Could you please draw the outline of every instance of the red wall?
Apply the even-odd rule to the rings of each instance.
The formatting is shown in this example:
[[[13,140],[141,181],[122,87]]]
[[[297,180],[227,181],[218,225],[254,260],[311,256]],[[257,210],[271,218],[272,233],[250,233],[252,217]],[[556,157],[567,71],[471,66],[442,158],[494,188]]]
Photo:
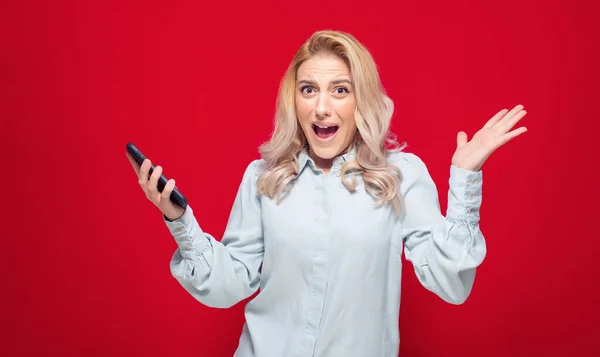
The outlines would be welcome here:
[[[410,266],[405,264],[401,318],[401,356],[599,356],[598,329],[598,186],[593,182],[598,142],[598,49],[598,1],[439,1],[333,2],[177,2],[135,1],[4,2],[0,11],[0,107],[4,209],[0,243],[2,280],[2,326],[0,355],[56,355],[233,356],[243,321],[242,304],[228,310],[212,310],[194,301],[169,274],[169,261],[176,246],[157,211],[143,195],[125,155],[125,142],[132,140],[173,178],[190,201],[204,230],[221,237],[245,165],[257,156],[256,146],[269,137],[278,83],[296,48],[316,29],[333,28],[351,32],[370,48],[380,68],[384,83],[397,108],[393,129],[427,164],[440,190],[442,206],[445,210],[449,166],[458,130],[473,133],[498,110],[522,103],[529,113],[523,121],[530,131],[496,152],[484,167],[484,196],[481,225],[488,242],[488,257],[478,272],[473,293],[464,306],[447,305],[419,285]]]

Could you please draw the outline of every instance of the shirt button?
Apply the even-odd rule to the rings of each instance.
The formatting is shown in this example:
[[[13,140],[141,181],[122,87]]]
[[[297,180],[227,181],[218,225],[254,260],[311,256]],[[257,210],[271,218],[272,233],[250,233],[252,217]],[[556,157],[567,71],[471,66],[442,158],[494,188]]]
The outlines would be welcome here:
[[[476,184],[477,182],[476,178],[475,180],[474,178],[471,182],[472,184]]]
[[[472,194],[470,194],[469,197],[470,200],[473,200],[474,199],[474,195]]]

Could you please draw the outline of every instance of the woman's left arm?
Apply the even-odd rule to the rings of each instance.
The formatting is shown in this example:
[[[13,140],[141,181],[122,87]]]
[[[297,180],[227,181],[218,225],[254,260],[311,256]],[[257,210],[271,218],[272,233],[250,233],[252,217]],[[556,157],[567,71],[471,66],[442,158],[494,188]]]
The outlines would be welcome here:
[[[401,189],[406,209],[402,224],[402,234],[406,259],[412,262],[417,276],[422,285],[449,303],[462,304],[470,294],[474,283],[476,269],[484,260],[486,253],[486,244],[479,226],[479,215],[482,198],[482,176],[481,167],[493,151],[513,138],[525,132],[526,128],[509,131],[526,113],[520,105],[510,111],[506,110],[501,111],[488,121],[482,129],[475,134],[471,141],[467,142],[465,132],[460,132],[457,137],[457,149],[452,159],[447,213],[444,217],[440,211],[437,189],[424,163],[414,154],[403,154],[402,159],[397,163],[403,174]]]

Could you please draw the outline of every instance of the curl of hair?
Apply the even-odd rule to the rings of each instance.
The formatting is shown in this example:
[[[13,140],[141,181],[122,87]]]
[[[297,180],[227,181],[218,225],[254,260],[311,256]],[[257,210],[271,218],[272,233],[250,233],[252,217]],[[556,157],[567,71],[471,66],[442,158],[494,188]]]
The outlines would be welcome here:
[[[357,176],[362,176],[366,191],[374,198],[377,206],[391,204],[398,215],[403,206],[403,200],[399,191],[402,176],[398,168],[389,162],[387,157],[390,152],[404,149],[404,145],[398,145],[395,137],[389,130],[391,120],[394,110],[393,102],[386,94],[382,86],[376,64],[367,49],[351,35],[340,31],[325,30],[315,32],[299,49],[288,67],[280,84],[276,105],[274,129],[271,138],[260,147],[259,151],[266,166],[257,183],[258,192],[278,202],[291,186],[298,173],[299,167],[298,156],[308,143],[297,120],[295,109],[295,91],[297,70],[303,62],[315,55],[323,53],[334,54],[344,61],[350,69],[356,98],[355,119],[358,133],[348,150],[354,149],[356,153],[355,159],[345,162],[341,168],[341,178],[344,185],[349,191],[354,191],[358,184]]]

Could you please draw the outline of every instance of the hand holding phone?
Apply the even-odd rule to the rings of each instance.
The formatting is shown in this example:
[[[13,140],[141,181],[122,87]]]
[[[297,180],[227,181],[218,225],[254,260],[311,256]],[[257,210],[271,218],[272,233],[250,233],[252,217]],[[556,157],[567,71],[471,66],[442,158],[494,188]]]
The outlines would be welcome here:
[[[135,171],[138,177],[138,182],[145,193],[147,198],[156,205],[169,220],[174,220],[182,216],[187,206],[187,200],[175,186],[175,182],[173,179],[169,180],[163,175],[161,166],[154,166],[151,161],[131,142],[126,145],[127,152],[127,156]]]

